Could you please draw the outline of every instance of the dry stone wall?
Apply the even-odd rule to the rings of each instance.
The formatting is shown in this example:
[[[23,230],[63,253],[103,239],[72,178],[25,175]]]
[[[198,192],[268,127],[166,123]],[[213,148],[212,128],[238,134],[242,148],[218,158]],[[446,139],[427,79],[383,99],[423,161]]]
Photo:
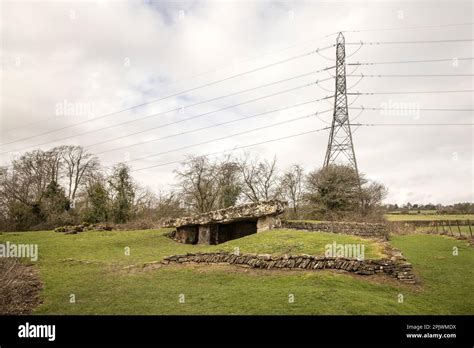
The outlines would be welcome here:
[[[327,269],[336,269],[363,275],[371,275],[379,273],[384,273],[401,281],[407,283],[415,284],[415,277],[413,273],[412,266],[402,257],[386,259],[372,260],[360,260],[344,258],[336,258],[322,257],[307,255],[292,255],[276,256],[268,254],[243,254],[239,255],[221,252],[219,253],[190,253],[182,255],[176,255],[165,257],[162,263],[165,264],[175,263],[179,264],[194,263],[224,263],[262,269],[304,269],[308,270]]]
[[[319,231],[335,233],[348,234],[366,237],[370,237],[388,239],[389,235],[389,231],[386,225],[381,223],[369,223],[347,222],[317,221],[313,222],[301,221],[282,221],[282,228],[298,229],[312,231]]]
[[[435,227],[437,226],[442,227],[443,225],[448,226],[448,225],[455,226],[459,225],[460,226],[466,226],[474,224],[473,222],[468,220],[448,220],[450,219],[442,220],[435,219],[431,220],[404,220],[390,221],[389,224],[394,225],[398,225],[400,224],[405,225],[409,225],[415,227]]]

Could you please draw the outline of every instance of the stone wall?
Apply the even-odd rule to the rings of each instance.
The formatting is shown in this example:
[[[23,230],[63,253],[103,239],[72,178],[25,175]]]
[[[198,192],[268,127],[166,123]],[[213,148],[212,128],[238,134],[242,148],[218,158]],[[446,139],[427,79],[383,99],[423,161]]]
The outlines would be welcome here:
[[[327,269],[336,269],[363,275],[371,275],[379,273],[384,273],[403,282],[415,284],[415,278],[412,269],[412,265],[406,261],[403,257],[386,259],[372,260],[361,260],[342,258],[333,258],[304,255],[295,255],[273,256],[269,254],[240,254],[222,253],[190,253],[183,255],[176,255],[165,257],[161,264],[179,263],[177,264],[194,263],[224,263],[262,269],[304,269],[308,270]]]
[[[389,224],[398,225],[396,224],[409,225],[415,227],[437,227],[442,228],[443,224],[447,229],[450,224],[454,229],[456,225],[463,226],[473,225],[473,222],[468,220],[399,220],[395,221],[390,221]]]
[[[386,224],[378,223],[369,223],[347,222],[317,221],[313,222],[299,221],[282,221],[282,228],[299,229],[311,231],[319,231],[335,233],[348,234],[366,237],[370,237],[388,239],[389,235],[389,231]]]

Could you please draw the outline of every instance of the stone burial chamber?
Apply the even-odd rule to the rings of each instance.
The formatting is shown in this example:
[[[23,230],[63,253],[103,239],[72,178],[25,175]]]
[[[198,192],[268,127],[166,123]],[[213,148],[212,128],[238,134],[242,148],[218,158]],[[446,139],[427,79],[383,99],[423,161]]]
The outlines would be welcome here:
[[[281,227],[281,223],[278,216],[283,213],[286,205],[286,203],[276,200],[256,203],[250,203],[186,217],[172,219],[165,222],[165,227],[174,227],[176,230],[171,233],[170,237],[181,243],[190,244],[219,244],[234,239],[275,228]]]

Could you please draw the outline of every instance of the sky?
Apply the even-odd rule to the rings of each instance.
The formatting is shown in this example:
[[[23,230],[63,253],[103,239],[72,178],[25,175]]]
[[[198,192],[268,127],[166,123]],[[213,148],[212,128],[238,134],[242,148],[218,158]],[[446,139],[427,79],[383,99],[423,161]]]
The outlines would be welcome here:
[[[334,95],[333,69],[321,70],[334,66],[336,34],[343,30],[346,42],[346,63],[407,61],[445,59],[437,62],[350,65],[346,66],[348,93],[383,93],[371,95],[348,95],[349,117],[352,123],[393,125],[353,127],[353,141],[359,169],[367,178],[384,183],[390,189],[386,203],[450,203],[473,200],[473,125],[417,126],[413,124],[473,123],[473,61],[459,59],[474,56],[472,41],[445,41],[473,39],[473,2],[409,1],[149,1],[5,1],[1,2],[0,165],[6,165],[25,152],[39,148],[45,150],[64,144],[81,145],[98,156],[105,167],[124,161],[131,166],[133,175],[140,184],[156,190],[166,190],[175,184],[175,171],[188,155],[230,153],[240,157],[244,151],[265,161],[276,157],[281,170],[295,163],[301,164],[307,172],[322,167],[330,131],[322,129],[331,124],[333,99],[316,100]],[[454,93],[402,93],[398,92],[462,91]],[[412,41],[444,41],[417,44]],[[292,137],[311,130],[320,131]]]

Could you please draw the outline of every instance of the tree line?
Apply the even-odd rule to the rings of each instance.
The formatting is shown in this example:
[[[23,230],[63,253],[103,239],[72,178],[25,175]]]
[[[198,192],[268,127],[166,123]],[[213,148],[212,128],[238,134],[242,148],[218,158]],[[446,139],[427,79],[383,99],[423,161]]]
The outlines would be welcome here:
[[[97,157],[80,146],[59,146],[47,151],[39,150],[31,151],[12,161],[11,166],[0,167],[0,230],[31,230],[50,229],[58,226],[86,222],[95,223],[133,224],[138,228],[156,227],[163,219],[188,214],[205,212],[247,202],[256,202],[277,199],[289,202],[286,217],[293,219],[379,219],[381,215],[381,203],[388,190],[381,184],[367,180],[363,174],[359,175],[348,166],[334,165],[307,172],[300,164],[294,164],[282,170],[278,167],[276,157],[272,160],[262,160],[247,153],[240,156],[227,156],[215,159],[205,156],[188,156],[175,171],[176,184],[164,192],[153,192],[137,183],[126,164],[120,163],[109,169],[103,167]]]
[[[156,197],[149,191],[140,187],[131,177],[129,168],[123,164],[118,164],[109,171],[102,167],[97,157],[88,152],[82,146],[59,146],[48,151],[36,150],[23,154],[20,158],[13,160],[10,166],[0,168],[0,226],[2,230],[48,229],[63,225],[85,222],[95,223],[102,222],[124,223],[139,216],[149,213]]]
[[[292,165],[282,171],[278,169],[276,157],[272,161],[262,160],[246,154],[240,157],[233,157],[229,156],[212,160],[205,156],[190,156],[176,172],[178,190],[187,209],[197,212],[205,212],[226,207],[245,202],[255,202],[278,199],[288,202],[287,218],[295,219],[299,218],[352,219],[372,219],[380,216],[382,199],[388,194],[385,186],[376,182],[371,182],[362,174],[358,175],[351,167],[340,165],[332,165],[325,168],[319,168],[307,173],[301,165],[297,164]]]
[[[474,214],[474,203],[467,202],[463,202],[445,205],[441,204],[434,204],[430,203],[426,204],[422,204],[412,203],[409,202],[401,205],[395,204],[388,204],[384,205],[384,207],[388,213],[399,213],[404,214],[415,213],[419,214],[423,213],[434,214]]]

